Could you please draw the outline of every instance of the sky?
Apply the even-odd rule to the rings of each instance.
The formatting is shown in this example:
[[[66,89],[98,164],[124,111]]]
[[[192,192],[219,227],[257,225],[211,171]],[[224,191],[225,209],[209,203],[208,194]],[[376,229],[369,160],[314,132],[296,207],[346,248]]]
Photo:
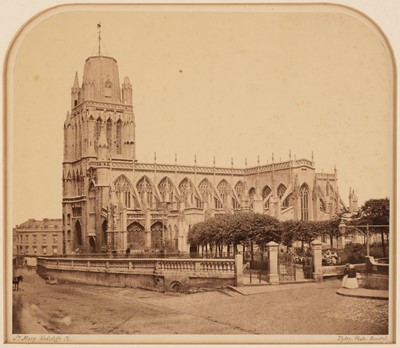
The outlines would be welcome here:
[[[232,156],[235,167],[244,167],[246,157],[249,166],[256,166],[258,155],[262,164],[271,162],[272,152],[276,161],[288,159],[289,150],[298,158],[310,158],[313,152],[317,171],[331,172],[337,167],[341,197],[347,202],[349,186],[355,189],[361,203],[370,198],[390,197],[392,188],[393,128],[392,69],[386,46],[373,26],[348,13],[309,11],[241,11],[149,11],[143,8],[139,11],[81,11],[58,14],[45,19],[31,29],[21,42],[12,65],[13,113],[8,117],[12,122],[12,160],[13,226],[31,218],[41,219],[61,217],[63,126],[66,114],[70,107],[70,93],[76,70],[81,84],[84,60],[97,52],[97,23],[102,22],[102,52],[118,60],[121,83],[128,75],[133,86],[133,106],[136,119],[136,155],[139,162],[153,162],[156,151],[158,163],[173,163],[176,152],[179,164],[193,164],[195,153],[198,165],[212,165],[214,155],[218,166],[230,166]]]

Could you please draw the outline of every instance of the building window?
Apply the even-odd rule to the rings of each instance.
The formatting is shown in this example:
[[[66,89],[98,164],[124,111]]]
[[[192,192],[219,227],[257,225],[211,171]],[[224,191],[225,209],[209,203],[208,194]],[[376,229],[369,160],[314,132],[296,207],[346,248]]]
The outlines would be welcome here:
[[[37,254],[37,246],[33,246],[33,253],[36,254]]]
[[[111,149],[112,145],[112,122],[110,118],[107,120],[106,127],[107,143],[110,149]]]
[[[37,244],[37,236],[35,233],[33,236],[33,244]]]
[[[27,246],[29,245],[25,246],[25,254],[28,254],[29,252],[29,246]]]
[[[57,247],[53,247],[53,255],[57,255],[57,249],[58,251]]]
[[[264,208],[269,208],[269,200],[270,199],[266,200],[268,196],[269,196],[271,192],[271,188],[269,186],[265,186],[263,189],[262,194],[263,201],[265,201],[264,206],[266,207]]]
[[[47,248],[48,247],[44,246],[42,248],[42,253],[43,255],[47,255]]]
[[[43,243],[47,243],[47,234],[43,234]]]
[[[53,235],[53,243],[56,244],[57,244],[58,240],[58,236],[57,235]]]
[[[219,193],[222,200],[222,203],[225,204],[227,203],[228,194],[230,194],[230,188],[226,180],[222,180],[217,187]]]
[[[251,188],[250,188],[249,192],[248,192],[250,204],[250,207],[253,208],[254,198],[256,193],[256,189],[253,187]]]
[[[308,187],[305,185],[303,185],[300,190],[301,208],[301,220],[304,221],[308,221],[309,217],[308,210]]]
[[[27,234],[26,233],[25,238],[26,242],[29,243],[29,235]]]
[[[116,138],[117,154],[122,154],[122,122],[120,119],[117,121],[116,134]]]

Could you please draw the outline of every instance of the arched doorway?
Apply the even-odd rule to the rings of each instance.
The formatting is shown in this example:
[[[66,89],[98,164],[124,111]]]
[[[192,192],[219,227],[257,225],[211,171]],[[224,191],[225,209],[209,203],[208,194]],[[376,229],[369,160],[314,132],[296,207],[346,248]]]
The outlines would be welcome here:
[[[128,233],[127,240],[128,245],[131,249],[132,250],[144,250],[145,248],[145,232],[144,228],[141,224],[137,222],[133,222],[133,223],[129,225],[127,229]]]
[[[108,244],[107,239],[107,238],[108,221],[104,220],[102,224],[102,249],[106,249]]]
[[[153,224],[151,228],[151,243],[152,249],[154,249],[163,250],[164,248],[162,240],[163,236],[163,225],[161,222],[157,222]]]
[[[96,251],[96,245],[95,240],[93,236],[92,236],[90,237],[89,238],[89,242],[90,252],[93,253]]]
[[[81,225],[78,219],[75,224],[75,230],[76,240],[77,246],[82,246],[82,234]]]

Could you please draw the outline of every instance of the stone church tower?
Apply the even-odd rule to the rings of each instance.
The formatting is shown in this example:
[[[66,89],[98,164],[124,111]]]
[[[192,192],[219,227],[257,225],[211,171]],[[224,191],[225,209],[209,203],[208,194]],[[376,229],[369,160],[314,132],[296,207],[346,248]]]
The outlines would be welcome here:
[[[117,61],[113,58],[99,55],[90,57],[85,62],[82,85],[79,85],[77,73],[71,91],[71,112],[67,113],[64,125],[63,197],[63,226],[65,242],[65,252],[69,253],[79,247],[85,247],[93,251],[100,251],[100,246],[106,245],[106,239],[111,244],[117,242],[106,231],[123,230],[122,219],[117,216],[108,217],[111,211],[124,211],[118,205],[116,194],[122,194],[124,190],[116,193],[110,189],[114,160],[118,163],[118,167],[122,168],[126,167],[131,168],[135,159],[135,122],[132,104],[132,86],[127,76],[120,86]],[[107,226],[109,220],[112,226]],[[124,197],[128,201],[130,196]]]

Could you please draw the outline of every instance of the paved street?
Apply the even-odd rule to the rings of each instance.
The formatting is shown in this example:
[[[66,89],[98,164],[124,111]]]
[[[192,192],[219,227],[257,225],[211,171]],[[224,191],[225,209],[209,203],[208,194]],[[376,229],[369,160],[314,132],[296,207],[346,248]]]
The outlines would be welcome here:
[[[191,294],[165,293],[136,289],[114,288],[69,284],[50,285],[33,272],[23,270],[24,280],[19,291],[13,293],[15,308],[19,308],[20,318],[19,323],[15,323],[15,333],[105,334],[324,334],[328,335],[347,334],[369,334],[382,335],[388,333],[388,301],[346,297],[335,294],[340,285],[340,280],[331,280],[320,284],[312,283],[296,288],[244,296],[232,291],[210,291]]]

